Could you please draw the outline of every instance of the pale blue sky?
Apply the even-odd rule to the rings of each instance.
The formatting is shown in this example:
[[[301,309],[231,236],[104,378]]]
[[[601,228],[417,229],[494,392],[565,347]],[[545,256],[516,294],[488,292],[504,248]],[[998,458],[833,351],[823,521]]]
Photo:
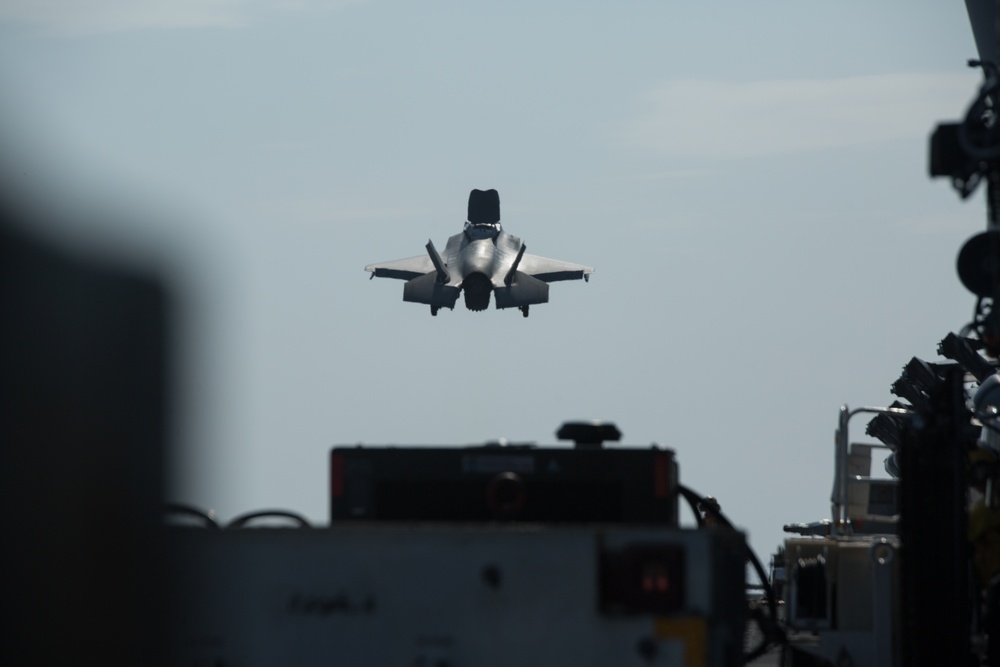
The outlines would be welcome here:
[[[954,259],[962,242],[986,224],[982,199],[961,203],[945,183],[927,178],[927,138],[936,122],[962,115],[979,81],[964,61],[976,54],[963,2],[867,2],[324,2],[0,0],[0,176],[16,195],[63,214],[51,234],[172,271],[180,300],[177,499],[217,510],[223,518],[261,507],[284,507],[327,520],[326,451],[337,443],[471,444],[501,437],[549,443],[566,419],[603,418],[617,422],[628,444],[659,442],[676,450],[683,483],[717,497],[763,558],[779,543],[782,524],[828,517],[834,431],[839,405],[888,404],[889,386],[911,355],[933,360],[937,341],[969,320],[974,302],[954,276]],[[498,188],[504,228],[524,238],[531,252],[597,267],[590,283],[558,283],[526,321],[515,311],[446,311],[432,319],[425,307],[401,302],[402,282],[367,279],[364,264],[418,254],[429,237],[439,246],[460,229],[470,188]]]

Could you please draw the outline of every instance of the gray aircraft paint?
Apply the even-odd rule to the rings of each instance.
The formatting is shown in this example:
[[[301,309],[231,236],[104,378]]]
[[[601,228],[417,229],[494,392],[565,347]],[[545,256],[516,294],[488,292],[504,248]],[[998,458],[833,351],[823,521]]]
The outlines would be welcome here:
[[[460,293],[464,292],[467,309],[478,311],[487,309],[491,293],[498,309],[517,307],[527,318],[529,305],[548,302],[548,283],[561,280],[588,279],[594,268],[528,254],[523,240],[502,230],[499,220],[499,198],[495,190],[472,190],[469,200],[469,219],[463,232],[449,238],[443,254],[439,254],[432,241],[428,241],[425,255],[365,266],[371,277],[385,277],[405,280],[403,301],[429,304],[433,316],[442,307],[453,309]]]

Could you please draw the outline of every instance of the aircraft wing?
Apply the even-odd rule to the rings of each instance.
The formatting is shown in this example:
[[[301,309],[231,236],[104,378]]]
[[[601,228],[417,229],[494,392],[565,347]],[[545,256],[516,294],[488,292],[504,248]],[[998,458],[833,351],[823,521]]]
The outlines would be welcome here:
[[[550,282],[566,280],[588,279],[594,268],[525,253],[517,267],[520,271],[545,282]]]
[[[428,254],[418,256],[382,263],[372,264],[365,267],[365,271],[372,273],[372,277],[385,277],[405,280],[409,280],[436,270]]]

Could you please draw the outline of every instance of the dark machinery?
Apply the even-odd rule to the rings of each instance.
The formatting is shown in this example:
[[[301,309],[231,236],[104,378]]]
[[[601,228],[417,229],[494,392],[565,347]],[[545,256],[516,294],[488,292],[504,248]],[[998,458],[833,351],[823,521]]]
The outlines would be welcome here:
[[[569,423],[560,430],[559,437],[575,439],[576,448],[496,444],[468,447],[334,447],[330,457],[331,522],[358,521],[520,521],[542,523],[643,523],[677,527],[677,467],[672,451],[659,447],[604,448],[601,441],[621,437],[612,424]]]

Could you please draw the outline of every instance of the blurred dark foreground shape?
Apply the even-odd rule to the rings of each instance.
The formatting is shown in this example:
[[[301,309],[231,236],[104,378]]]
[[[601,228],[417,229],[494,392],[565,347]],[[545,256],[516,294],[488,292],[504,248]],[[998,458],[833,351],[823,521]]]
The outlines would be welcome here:
[[[160,521],[168,427],[168,299],[164,286],[154,277],[89,259],[36,237],[32,230],[44,221],[0,199],[0,492],[3,532],[0,566],[0,665],[161,665],[166,625],[164,567]]]

